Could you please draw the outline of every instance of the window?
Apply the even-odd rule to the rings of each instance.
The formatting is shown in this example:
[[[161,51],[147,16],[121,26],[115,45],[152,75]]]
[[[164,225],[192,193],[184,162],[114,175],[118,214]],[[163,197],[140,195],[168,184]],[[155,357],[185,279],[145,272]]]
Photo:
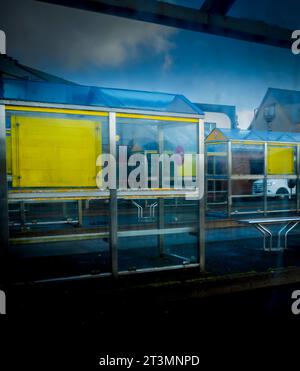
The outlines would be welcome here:
[[[275,117],[275,104],[270,104],[272,105],[268,105],[264,107],[264,119],[265,117],[266,122],[270,123]]]

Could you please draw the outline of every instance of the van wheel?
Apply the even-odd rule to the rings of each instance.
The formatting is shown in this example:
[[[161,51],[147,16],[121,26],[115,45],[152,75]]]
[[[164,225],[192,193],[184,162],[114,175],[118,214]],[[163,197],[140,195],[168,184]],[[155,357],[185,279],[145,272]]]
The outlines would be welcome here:
[[[289,191],[285,188],[279,188],[276,193],[276,195],[280,197],[281,199],[285,198],[285,196],[289,195]]]

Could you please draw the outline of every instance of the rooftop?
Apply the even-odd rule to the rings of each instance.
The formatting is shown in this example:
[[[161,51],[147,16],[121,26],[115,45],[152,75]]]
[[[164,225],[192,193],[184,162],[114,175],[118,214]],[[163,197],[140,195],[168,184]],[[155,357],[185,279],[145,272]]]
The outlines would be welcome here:
[[[252,141],[256,142],[259,141],[263,142],[267,141],[274,142],[288,142],[286,143],[300,142],[300,133],[288,132],[290,133],[282,132],[266,131],[250,130],[228,129],[220,129],[218,128],[213,130],[207,138],[208,141],[219,140],[241,140]]]
[[[173,113],[202,115],[203,111],[198,107],[182,95],[153,92],[119,89],[105,88],[90,86],[46,82],[18,79],[9,79],[3,78],[0,82],[0,99],[38,102],[77,105],[83,105],[103,107],[127,109],[146,110]]]

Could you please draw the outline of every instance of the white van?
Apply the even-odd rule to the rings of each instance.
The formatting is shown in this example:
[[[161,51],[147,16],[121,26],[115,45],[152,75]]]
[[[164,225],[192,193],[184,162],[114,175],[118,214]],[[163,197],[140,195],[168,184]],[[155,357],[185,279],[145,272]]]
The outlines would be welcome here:
[[[281,196],[282,197],[286,195],[290,195],[291,196],[296,194],[296,180],[292,179],[270,179],[268,180],[267,181],[267,193],[268,197],[277,197]],[[252,188],[252,193],[253,195],[261,193],[263,193],[263,181],[261,178],[260,180],[254,181]]]

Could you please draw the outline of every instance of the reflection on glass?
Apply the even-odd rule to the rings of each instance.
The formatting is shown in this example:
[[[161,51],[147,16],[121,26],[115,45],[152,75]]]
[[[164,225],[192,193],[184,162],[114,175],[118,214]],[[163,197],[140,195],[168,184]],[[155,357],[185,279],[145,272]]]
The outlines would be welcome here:
[[[127,155],[125,166],[127,166],[128,181],[122,182],[123,187],[132,188],[130,182],[130,176],[140,163],[132,165],[128,162],[131,156],[137,154],[144,155],[142,165],[146,167],[148,183],[140,182],[140,188],[177,188],[174,178],[177,173],[182,179],[180,182],[181,187],[189,187],[189,184],[194,184],[196,177],[196,167],[195,156],[198,151],[198,136],[197,132],[198,128],[197,124],[193,123],[137,119],[129,119],[119,118],[117,121],[117,148],[126,147]],[[170,157],[177,154],[178,160],[170,159],[169,171],[166,176],[162,171],[161,161],[158,157],[164,155]],[[193,155],[191,161],[187,155]],[[124,160],[119,157],[119,162]],[[138,177],[137,183],[141,180]],[[121,177],[119,172],[119,178]]]
[[[262,213],[264,209],[263,197],[240,197],[234,196],[236,197],[232,197],[232,201],[231,212],[234,216],[234,214],[249,213]]]
[[[267,203],[269,211],[281,211],[293,209],[296,209],[296,196],[297,194],[296,179],[288,178],[290,179],[280,178],[276,179],[272,178],[267,180],[267,191],[268,199]]]
[[[131,199],[118,199],[118,213],[119,233],[118,248],[119,270],[124,271],[129,271],[147,268],[156,268],[168,266],[179,266],[198,263],[199,206],[198,201],[188,201],[180,198],[164,199],[150,198],[152,199],[131,198]]]
[[[22,196],[22,201],[16,199],[9,202],[10,255],[14,262],[11,274],[14,280],[46,279],[95,273],[105,273],[110,271],[110,259],[108,237],[108,220],[109,204],[108,199],[98,199],[96,184],[97,167],[96,162],[97,157],[108,150],[108,118],[104,116],[62,114],[18,111],[7,113],[8,184],[11,193],[21,192],[30,196],[28,200]],[[95,192],[93,197],[85,195],[91,191]]]
[[[206,199],[206,211],[211,213],[212,212],[217,212],[221,213],[224,217],[227,211],[228,193],[228,180],[209,179],[207,180]]]
[[[206,155],[207,167],[206,167],[208,176],[209,175],[215,176],[222,175],[227,175],[228,169],[227,146],[228,145],[223,143],[220,143],[216,144],[208,144],[206,147]]]
[[[232,174],[239,175],[264,175],[264,145],[241,144],[237,144],[233,143],[232,146]]]

